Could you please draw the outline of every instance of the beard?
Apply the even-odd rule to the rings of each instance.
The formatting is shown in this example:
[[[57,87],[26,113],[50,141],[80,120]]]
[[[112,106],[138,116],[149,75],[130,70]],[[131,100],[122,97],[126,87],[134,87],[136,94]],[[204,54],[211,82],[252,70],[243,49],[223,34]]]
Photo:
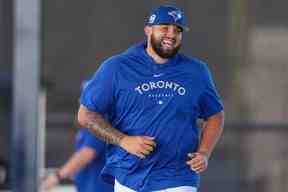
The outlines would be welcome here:
[[[155,38],[155,37],[152,33],[150,42],[153,49],[156,53],[158,55],[163,58],[167,59],[172,57],[177,54],[179,50],[181,47],[181,43],[175,47],[170,49],[165,48],[163,45],[163,37],[160,39]],[[174,45],[175,40],[172,40]]]

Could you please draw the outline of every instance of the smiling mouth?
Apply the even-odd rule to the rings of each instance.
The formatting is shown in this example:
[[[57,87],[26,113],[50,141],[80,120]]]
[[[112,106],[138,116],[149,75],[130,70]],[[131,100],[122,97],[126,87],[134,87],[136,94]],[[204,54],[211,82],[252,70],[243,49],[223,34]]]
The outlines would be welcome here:
[[[164,39],[161,43],[163,47],[170,49],[172,49],[174,46],[175,42],[172,40],[166,40]]]

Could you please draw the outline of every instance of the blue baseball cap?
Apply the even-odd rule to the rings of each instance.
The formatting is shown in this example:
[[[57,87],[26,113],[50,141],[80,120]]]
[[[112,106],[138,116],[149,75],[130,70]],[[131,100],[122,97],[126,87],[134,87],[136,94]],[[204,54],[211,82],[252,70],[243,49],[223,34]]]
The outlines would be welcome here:
[[[183,11],[182,11],[176,7],[169,5],[163,5],[159,7],[152,12],[146,23],[146,25],[152,25],[169,24],[173,24],[178,26],[182,28],[184,32],[189,30],[186,23],[186,18]]]

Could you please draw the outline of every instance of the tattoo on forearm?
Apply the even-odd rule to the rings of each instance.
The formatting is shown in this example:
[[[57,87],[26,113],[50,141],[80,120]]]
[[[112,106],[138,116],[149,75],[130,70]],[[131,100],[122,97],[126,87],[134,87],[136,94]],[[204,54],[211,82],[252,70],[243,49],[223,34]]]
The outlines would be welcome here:
[[[89,116],[87,124],[87,128],[92,132],[99,138],[105,141],[106,143],[119,145],[120,143],[120,141],[125,135],[118,130],[112,127],[112,125],[106,121],[105,120],[100,114],[94,113],[93,115]]]

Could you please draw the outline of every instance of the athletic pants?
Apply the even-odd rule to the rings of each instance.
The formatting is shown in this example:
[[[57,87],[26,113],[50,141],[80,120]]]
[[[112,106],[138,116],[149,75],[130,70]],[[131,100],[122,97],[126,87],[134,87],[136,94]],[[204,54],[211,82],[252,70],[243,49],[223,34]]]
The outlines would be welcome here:
[[[190,186],[181,186],[179,187],[169,188],[161,190],[155,191],[153,192],[197,192],[197,188]],[[116,180],[115,179],[114,192],[137,192],[121,184]]]

